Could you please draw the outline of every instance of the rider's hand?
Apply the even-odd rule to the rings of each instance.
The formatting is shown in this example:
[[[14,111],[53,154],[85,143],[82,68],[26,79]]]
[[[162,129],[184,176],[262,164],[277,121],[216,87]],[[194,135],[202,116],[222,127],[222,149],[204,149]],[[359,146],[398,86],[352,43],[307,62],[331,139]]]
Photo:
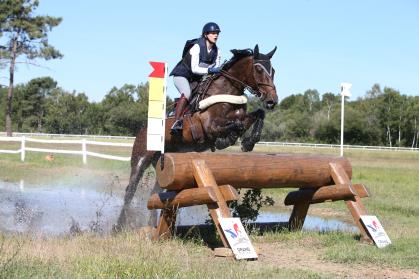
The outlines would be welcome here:
[[[220,73],[221,69],[220,67],[210,67],[212,68],[208,68],[208,74],[216,74]]]

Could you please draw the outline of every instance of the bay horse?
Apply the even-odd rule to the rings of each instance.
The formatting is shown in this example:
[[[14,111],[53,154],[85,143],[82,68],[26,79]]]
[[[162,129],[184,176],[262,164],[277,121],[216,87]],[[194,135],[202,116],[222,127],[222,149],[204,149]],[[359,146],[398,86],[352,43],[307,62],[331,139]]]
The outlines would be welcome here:
[[[165,151],[172,152],[183,152],[194,151],[201,152],[209,149],[213,151],[223,149],[235,144],[239,137],[241,137],[253,126],[251,133],[242,139],[241,148],[244,152],[251,151],[256,143],[260,140],[265,114],[264,110],[258,109],[250,113],[246,113],[246,103],[242,101],[246,90],[259,97],[266,109],[272,110],[278,102],[278,98],[273,80],[274,76],[274,70],[270,61],[277,47],[267,54],[260,53],[257,44],[253,51],[249,49],[241,50],[232,50],[233,56],[230,61],[224,64],[220,74],[213,76],[207,84],[203,99],[212,101],[205,107],[189,115],[187,122],[184,116],[183,134],[179,136],[170,134],[170,128],[175,121],[174,117],[167,117],[165,125]],[[125,226],[129,207],[142,177],[145,171],[152,163],[155,168],[160,152],[146,150],[147,126],[138,132],[132,150],[130,179],[125,191],[124,204],[117,222],[114,228],[117,232]]]

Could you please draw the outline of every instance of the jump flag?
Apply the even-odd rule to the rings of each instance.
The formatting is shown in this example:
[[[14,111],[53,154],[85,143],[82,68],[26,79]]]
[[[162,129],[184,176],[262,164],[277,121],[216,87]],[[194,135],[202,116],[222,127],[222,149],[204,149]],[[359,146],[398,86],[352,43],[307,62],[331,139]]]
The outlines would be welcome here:
[[[351,93],[350,90],[352,86],[352,84],[350,83],[345,82],[341,83],[341,94],[342,96],[351,97]]]
[[[149,92],[147,138],[147,150],[152,151],[161,151],[162,155],[164,152],[165,130],[166,104],[167,78],[168,67],[166,63],[162,62],[149,62],[153,68],[153,72],[149,76]]]

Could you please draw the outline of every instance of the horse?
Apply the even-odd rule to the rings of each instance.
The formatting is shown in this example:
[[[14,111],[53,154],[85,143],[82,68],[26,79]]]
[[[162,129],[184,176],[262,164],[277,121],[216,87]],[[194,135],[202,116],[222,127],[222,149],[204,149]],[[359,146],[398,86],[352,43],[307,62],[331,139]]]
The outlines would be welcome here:
[[[173,117],[167,117],[165,124],[165,152],[184,152],[195,151],[200,152],[208,150],[214,151],[223,149],[235,144],[237,140],[241,137],[253,126],[249,136],[244,136],[241,142],[241,149],[245,152],[252,151],[256,143],[260,140],[265,113],[261,108],[247,114],[246,107],[245,90],[258,97],[263,102],[265,109],[272,110],[278,104],[278,98],[273,80],[275,72],[270,61],[276,50],[276,46],[269,54],[260,54],[258,44],[254,49],[236,50],[231,50],[233,57],[223,65],[220,74],[214,75],[204,83],[205,90],[190,100],[192,104],[203,104],[200,109],[194,112],[194,107],[190,108],[192,112],[184,117],[184,122],[182,135],[172,135],[170,129],[175,120]],[[146,147],[147,133],[147,126],[137,132],[132,151],[131,162],[131,172],[124,199],[124,204],[114,229],[117,231],[125,227],[128,209],[136,191],[139,183],[146,169],[151,165],[155,166],[161,154],[156,151],[147,151]]]

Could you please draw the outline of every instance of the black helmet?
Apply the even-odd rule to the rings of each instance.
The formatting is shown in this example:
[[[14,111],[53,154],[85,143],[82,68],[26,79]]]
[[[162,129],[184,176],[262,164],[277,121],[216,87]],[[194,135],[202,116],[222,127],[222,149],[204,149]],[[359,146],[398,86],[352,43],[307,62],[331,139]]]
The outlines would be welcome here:
[[[221,32],[220,28],[217,23],[211,22],[209,22],[205,24],[202,30],[202,35],[203,35],[210,32],[219,32],[217,33]]]

